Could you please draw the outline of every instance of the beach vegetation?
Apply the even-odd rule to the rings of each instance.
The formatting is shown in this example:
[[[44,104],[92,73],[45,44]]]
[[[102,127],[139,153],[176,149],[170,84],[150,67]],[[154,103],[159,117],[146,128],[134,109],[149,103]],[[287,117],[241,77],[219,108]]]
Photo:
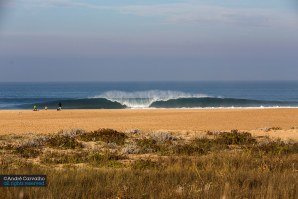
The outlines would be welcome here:
[[[127,137],[127,136],[125,133],[116,131],[117,130],[109,129],[99,129],[99,130],[91,132],[86,132],[78,136],[78,139],[82,141],[88,142],[89,141],[102,141],[108,143],[115,143],[119,145],[123,145],[124,144]]]
[[[148,153],[159,152],[161,148],[160,149],[160,145],[157,142],[157,141],[151,138],[143,138],[145,139],[140,139],[136,142],[138,147],[140,148],[140,153]]]
[[[160,161],[159,163],[153,161],[149,159],[139,159],[141,160],[137,160],[132,163],[131,168],[134,170],[147,170],[158,169],[160,165]]]
[[[35,158],[39,156],[40,154],[41,156],[42,151],[40,149],[32,147],[20,146],[15,149],[15,153],[20,155],[21,157],[26,158]]]
[[[86,167],[82,168],[66,167],[55,169],[51,167],[44,168],[34,167],[30,168],[6,169],[10,174],[19,173],[33,174],[40,173],[46,174],[50,180],[47,188],[38,188],[34,189],[27,187],[20,189],[2,189],[0,195],[8,199],[13,198],[18,198],[20,192],[29,198],[35,197],[42,198],[61,198],[61,190],[70,190],[63,193],[63,197],[70,198],[115,198],[119,197],[128,198],[224,198],[270,198],[274,199],[281,198],[293,199],[297,197],[297,173],[292,163],[296,161],[295,156],[286,156],[280,157],[270,156],[256,157],[251,154],[237,154],[217,153],[195,159],[187,157],[180,158],[172,157],[166,159],[150,160],[138,160],[132,163],[130,168],[122,167],[103,167],[100,169]]]
[[[86,133],[86,131],[82,129],[72,129],[70,130],[63,130],[59,132],[58,133],[58,134],[69,137],[76,137],[85,133]]]
[[[110,167],[121,167],[124,165],[121,163],[121,159],[122,160],[128,159],[124,156],[116,153],[112,153],[108,151],[103,152],[105,153],[100,153],[96,152],[90,153],[87,158],[89,164],[91,164],[92,166],[101,167],[105,167],[103,166]]]
[[[256,152],[260,152],[268,154],[280,155],[289,154],[298,154],[298,143],[296,142],[289,142],[287,143],[281,140],[273,140],[266,143],[259,143],[259,144],[252,147],[251,148],[252,151]]]
[[[266,128],[265,131],[267,132],[271,131],[275,131],[282,130],[282,128],[280,127],[269,127],[271,128]]]
[[[79,148],[83,148],[83,147],[82,143],[78,142],[75,137],[68,136],[66,135],[58,134],[53,136],[52,136],[46,141],[46,145],[50,147],[57,148],[72,149]]]
[[[74,151],[70,152],[64,151],[49,151],[45,153],[44,153],[40,159],[41,163],[46,164],[76,164],[86,162],[88,153],[87,152],[79,151],[81,152]]]
[[[256,143],[256,139],[252,137],[252,136],[250,133],[246,132],[241,132],[237,130],[233,130],[230,132],[223,132],[219,133],[215,140],[216,142],[229,145],[239,145],[248,144],[252,144]]]
[[[94,151],[88,152],[90,151],[85,151],[79,150],[81,151],[49,151],[43,154],[41,158],[41,163],[45,164],[49,164],[53,165],[58,164],[78,164],[82,163],[90,165],[96,167],[101,167],[105,166],[110,167],[118,167],[122,166],[122,163],[118,160],[122,160],[126,159],[126,157],[118,154],[108,152]]]
[[[178,138],[172,134],[168,132],[154,132],[150,134],[150,138],[151,138],[157,142],[163,143],[168,142],[170,142],[178,140]]]
[[[122,147],[121,152],[121,153],[126,154],[136,154],[140,153],[140,149],[136,143],[132,142],[133,143],[130,143]]]
[[[181,155],[200,155],[204,154],[208,152],[208,149],[205,149],[200,147],[196,145],[186,144],[182,145],[177,145],[174,150],[174,154]]]
[[[1,140],[0,157],[0,174],[47,174],[49,185],[45,188],[1,189],[1,198],[19,198],[20,194],[28,198],[61,198],[61,190],[65,190],[63,197],[68,198],[180,198],[269,198],[275,199],[280,198],[292,199],[297,198],[297,193],[298,164],[297,160],[298,150],[298,142],[254,137],[250,133],[235,130],[228,132],[211,132],[203,136],[187,138],[182,135],[178,138],[171,138],[171,133],[150,135],[150,133],[138,136],[131,134],[122,135],[120,131],[103,130],[111,133],[111,137],[105,134],[83,131],[61,132],[53,135],[31,136],[33,135],[23,136],[24,141],[11,139]],[[105,143],[93,149],[84,146],[95,144],[102,142]]]
[[[124,132],[127,134],[136,135],[140,135],[141,134],[141,130],[137,129],[130,129]]]

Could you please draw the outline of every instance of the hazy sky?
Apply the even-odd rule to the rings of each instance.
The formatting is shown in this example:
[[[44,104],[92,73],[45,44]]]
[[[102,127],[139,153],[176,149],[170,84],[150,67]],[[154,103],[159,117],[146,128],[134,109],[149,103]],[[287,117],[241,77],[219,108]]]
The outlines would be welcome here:
[[[179,80],[298,80],[298,5],[297,0],[149,0],[47,0],[0,0],[0,81],[134,81]]]

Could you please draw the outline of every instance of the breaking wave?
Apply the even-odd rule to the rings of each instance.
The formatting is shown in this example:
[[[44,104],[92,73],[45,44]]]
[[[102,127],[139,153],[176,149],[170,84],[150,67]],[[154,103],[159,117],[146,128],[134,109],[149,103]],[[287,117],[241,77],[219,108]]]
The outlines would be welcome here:
[[[27,103],[17,106],[16,108],[32,109],[33,105],[37,105],[40,109],[46,106],[49,108],[57,108],[59,102],[61,102],[64,109],[113,109],[136,108],[199,108],[242,107],[298,107],[298,102],[272,101],[260,100],[244,99],[230,98],[214,97],[202,94],[197,94],[175,91],[150,90],[148,91],[126,92],[120,91],[111,91],[103,93],[100,95],[83,99],[57,99],[49,101],[42,101],[38,103]]]
[[[172,91],[168,90],[169,91],[155,90],[151,90],[147,91],[126,92],[120,91],[109,91],[102,94],[98,96],[93,97],[96,98],[104,98],[114,102],[117,102],[127,107],[132,108],[147,108],[151,107],[152,104],[158,101],[164,101],[177,99],[188,98],[197,98],[208,97],[207,95],[201,94],[194,94],[176,91]]]

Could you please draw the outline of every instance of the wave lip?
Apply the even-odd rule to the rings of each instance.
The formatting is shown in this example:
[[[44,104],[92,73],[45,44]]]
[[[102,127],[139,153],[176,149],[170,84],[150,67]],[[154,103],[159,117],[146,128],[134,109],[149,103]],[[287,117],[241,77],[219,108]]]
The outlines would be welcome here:
[[[150,108],[152,104],[158,101],[165,101],[183,98],[201,98],[208,97],[208,95],[200,94],[195,94],[177,91],[167,90],[154,90],[142,91],[128,92],[120,91],[114,90],[116,91],[109,91],[102,94],[98,96],[92,97],[95,98],[105,98],[111,101],[119,103],[127,107],[132,108]]]

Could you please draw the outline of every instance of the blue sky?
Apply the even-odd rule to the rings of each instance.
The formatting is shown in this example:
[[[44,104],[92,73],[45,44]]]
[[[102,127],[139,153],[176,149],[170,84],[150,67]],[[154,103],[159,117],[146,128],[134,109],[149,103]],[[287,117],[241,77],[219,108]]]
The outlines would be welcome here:
[[[127,81],[196,80],[298,80],[298,3],[294,0],[179,0],[161,0],[141,1],[123,0],[119,1],[113,0],[105,1],[99,0],[0,0],[0,81]]]

